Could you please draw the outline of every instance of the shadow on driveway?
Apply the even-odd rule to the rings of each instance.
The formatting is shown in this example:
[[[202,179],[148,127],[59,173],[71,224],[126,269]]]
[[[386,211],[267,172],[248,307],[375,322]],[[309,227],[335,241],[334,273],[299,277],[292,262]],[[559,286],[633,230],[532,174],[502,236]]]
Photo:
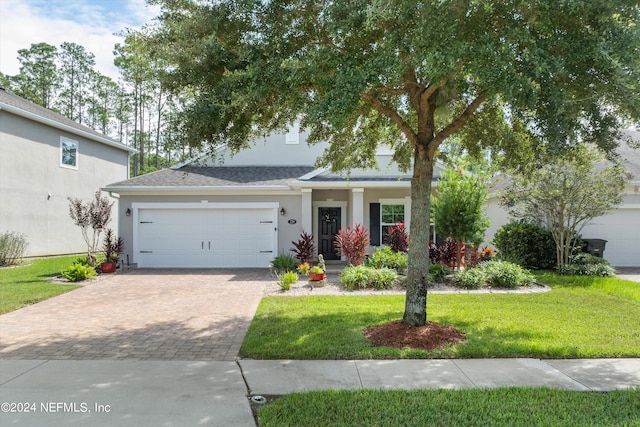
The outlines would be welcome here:
[[[164,270],[133,270],[101,279],[76,290],[0,316],[0,359],[95,360],[124,359],[137,360],[235,360],[247,330],[267,284],[272,280],[267,269],[207,270],[168,269]]]

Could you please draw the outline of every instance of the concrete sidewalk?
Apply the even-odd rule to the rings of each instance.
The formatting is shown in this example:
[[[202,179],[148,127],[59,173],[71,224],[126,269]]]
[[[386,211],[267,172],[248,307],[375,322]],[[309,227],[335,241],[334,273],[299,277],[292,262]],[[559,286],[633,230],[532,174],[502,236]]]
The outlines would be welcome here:
[[[630,359],[587,359],[573,360],[505,359],[298,361],[277,360],[201,361],[61,361],[0,360],[0,425],[58,426],[73,425],[112,426],[180,426],[197,425],[220,426],[255,426],[248,397],[258,395],[284,394],[296,391],[327,389],[392,388],[410,389],[423,388],[487,388],[507,386],[541,386],[580,391],[603,391],[640,387],[640,358]]]

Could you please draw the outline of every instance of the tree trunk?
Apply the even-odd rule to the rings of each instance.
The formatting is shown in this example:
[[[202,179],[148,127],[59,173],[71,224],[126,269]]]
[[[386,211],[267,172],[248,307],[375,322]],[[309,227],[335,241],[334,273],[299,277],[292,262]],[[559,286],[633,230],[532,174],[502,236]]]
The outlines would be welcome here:
[[[419,144],[414,151],[414,164],[411,191],[412,202],[411,207],[411,238],[410,242],[406,298],[403,322],[413,326],[422,326],[426,324],[427,297],[429,258],[430,197],[433,173],[433,158],[427,154],[427,150]]]

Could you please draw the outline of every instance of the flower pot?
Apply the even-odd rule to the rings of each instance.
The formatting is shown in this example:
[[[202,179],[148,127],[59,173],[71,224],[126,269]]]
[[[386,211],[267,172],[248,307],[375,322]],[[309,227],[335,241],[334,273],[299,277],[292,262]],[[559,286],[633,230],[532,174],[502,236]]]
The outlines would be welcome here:
[[[110,262],[105,262],[101,264],[101,269],[102,273],[114,273],[116,270],[116,263]]]
[[[313,281],[319,281],[324,280],[325,273],[323,272],[321,273],[310,273],[309,276],[310,280]]]

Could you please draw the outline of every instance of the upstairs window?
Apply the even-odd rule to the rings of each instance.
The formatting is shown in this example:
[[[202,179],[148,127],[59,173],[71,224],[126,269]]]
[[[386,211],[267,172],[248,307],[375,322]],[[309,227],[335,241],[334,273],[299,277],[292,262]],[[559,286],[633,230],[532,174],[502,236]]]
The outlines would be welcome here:
[[[289,127],[289,129],[285,137],[285,144],[290,145],[298,145],[300,142],[300,126],[299,122],[293,122]]]
[[[78,141],[73,140],[65,137],[60,137],[60,166],[66,168],[77,170],[78,168]]]

